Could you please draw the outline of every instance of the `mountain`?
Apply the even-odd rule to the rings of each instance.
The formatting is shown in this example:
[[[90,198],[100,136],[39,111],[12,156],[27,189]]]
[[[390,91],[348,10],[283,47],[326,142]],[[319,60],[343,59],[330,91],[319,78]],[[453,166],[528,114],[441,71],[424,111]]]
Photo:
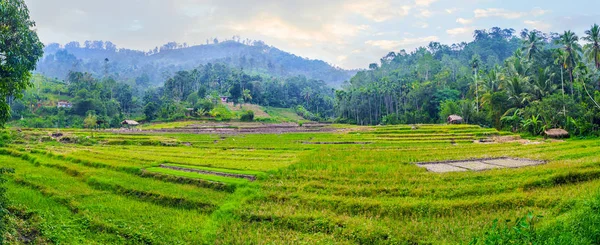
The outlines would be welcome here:
[[[349,80],[357,71],[338,68],[320,60],[313,60],[297,56],[265,44],[261,41],[247,42],[233,41],[217,42],[211,44],[192,46],[183,45],[172,42],[148,52],[126,49],[117,49],[115,45],[110,42],[96,41],[87,41],[82,45],[76,42],[72,42],[63,46],[55,43],[48,45],[45,49],[45,54],[43,58],[38,64],[36,72],[52,78],[64,79],[70,71],[90,72],[97,77],[111,75],[117,80],[124,80],[135,79],[139,77],[149,77],[152,84],[158,85],[163,83],[165,78],[181,70],[189,70],[208,63],[222,63],[233,67],[240,68],[247,72],[279,77],[286,77],[302,75],[310,79],[323,80],[330,86],[337,87],[345,81]]]

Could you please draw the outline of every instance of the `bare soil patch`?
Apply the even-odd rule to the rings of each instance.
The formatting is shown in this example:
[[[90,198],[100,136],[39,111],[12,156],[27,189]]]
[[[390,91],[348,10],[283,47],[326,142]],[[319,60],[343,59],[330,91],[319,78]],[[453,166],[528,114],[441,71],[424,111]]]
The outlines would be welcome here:
[[[433,162],[417,163],[417,166],[425,168],[429,171],[439,173],[473,171],[483,171],[495,169],[512,168],[519,168],[544,164],[546,163],[546,161],[542,161],[526,159],[503,157],[505,158],[496,158],[474,159],[454,161]]]
[[[305,123],[301,126],[295,123],[281,123],[277,124],[259,123],[208,123],[204,124],[198,124],[190,125],[185,127],[165,129],[147,130],[142,132],[158,132],[162,133],[167,132],[184,133],[207,134],[273,134],[284,133],[307,132],[333,132],[339,130],[332,127],[328,124],[318,123]]]

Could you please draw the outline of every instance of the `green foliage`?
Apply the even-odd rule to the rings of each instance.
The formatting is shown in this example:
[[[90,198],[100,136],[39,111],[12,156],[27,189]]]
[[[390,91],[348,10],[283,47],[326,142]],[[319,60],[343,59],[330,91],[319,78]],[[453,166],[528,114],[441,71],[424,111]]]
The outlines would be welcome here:
[[[151,121],[155,119],[157,115],[158,107],[154,102],[148,102],[144,108],[144,112],[147,121]]]
[[[516,219],[514,222],[509,220],[502,224],[498,219],[494,220],[492,227],[487,231],[485,233],[484,237],[480,239],[475,239],[469,244],[476,245],[481,244],[490,245],[519,244],[538,244],[540,240],[537,235],[535,229],[535,225],[537,220],[542,217],[537,217],[530,213],[527,216]]]
[[[576,135],[592,135],[600,126],[600,109],[594,96],[600,88],[596,72],[599,67],[597,58],[600,52],[598,28],[595,24],[586,34],[585,40],[590,43],[583,48],[578,44],[579,37],[570,30],[559,36],[524,30],[521,39],[514,35],[514,30],[495,28],[475,31],[474,42],[451,46],[434,43],[411,52],[391,53],[381,59],[381,65],[371,65],[369,70],[362,71],[352,78],[343,90],[336,91],[338,121],[363,125],[367,124],[430,123],[444,121],[448,114],[458,114],[468,122],[499,129],[505,128],[516,132],[522,130],[533,135],[540,135],[547,128],[567,128]],[[456,101],[455,104],[446,101]]]
[[[444,121],[449,116],[455,114],[461,114],[460,108],[458,104],[455,101],[447,100],[440,104],[440,113],[439,111],[440,119],[442,119]]]
[[[170,71],[171,75],[175,71],[190,70],[207,63],[219,63],[255,74],[260,73],[275,77],[282,77],[304,75],[311,79],[326,81],[332,86],[339,86],[356,72],[338,68],[319,60],[311,60],[279,50],[260,41],[242,40],[231,40],[194,46],[186,46],[171,42],[148,52],[115,47],[112,42],[90,41],[83,43],[73,41],[62,46],[56,43],[49,44],[45,49],[47,56],[40,63],[38,70],[45,76],[63,78],[72,70],[85,70],[97,77],[111,76],[120,81],[131,81],[140,87],[156,86],[162,83],[163,71]],[[104,62],[105,58],[109,58],[108,67]],[[197,92],[195,88],[192,92]]]
[[[550,245],[569,244],[596,244],[600,239],[600,234],[598,232],[600,221],[600,194],[585,201],[582,205],[578,205],[558,219],[543,226],[535,225],[541,217],[530,214],[525,217],[517,219],[513,224],[500,225],[497,219],[496,220],[483,237],[474,239],[470,244],[546,244]]]
[[[223,121],[227,121],[231,120],[234,116],[233,112],[230,111],[226,106],[222,105],[217,105],[215,108],[210,111],[210,115],[218,120]]]
[[[30,86],[31,71],[35,69],[37,61],[42,57],[43,51],[43,45],[40,41],[34,29],[35,23],[30,18],[28,8],[23,0],[6,0],[0,2],[0,82],[3,86],[0,86],[0,126],[3,126],[10,118],[10,108],[8,104],[7,98],[14,96],[18,98],[22,96],[22,91]]]
[[[244,122],[250,122],[254,120],[254,112],[250,110],[245,110],[247,111],[242,111],[242,112],[240,116],[240,120]]]

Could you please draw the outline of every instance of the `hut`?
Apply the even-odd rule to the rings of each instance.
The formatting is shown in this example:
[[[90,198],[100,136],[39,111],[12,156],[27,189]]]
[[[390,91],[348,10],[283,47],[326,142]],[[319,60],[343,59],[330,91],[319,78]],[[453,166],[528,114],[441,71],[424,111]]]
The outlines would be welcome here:
[[[226,96],[220,96],[221,102],[223,103],[227,103],[228,101],[228,97]]]
[[[132,120],[124,120],[121,124],[129,127],[131,126],[135,126],[134,127],[139,125],[140,124],[136,121]]]
[[[72,108],[72,103],[68,101],[59,101],[57,104],[57,108]]]
[[[562,129],[551,129],[544,131],[544,132],[547,137],[554,138],[567,138],[569,137],[569,133],[566,130]]]
[[[462,124],[463,122],[463,118],[457,115],[450,115],[447,119],[447,123],[450,124]]]

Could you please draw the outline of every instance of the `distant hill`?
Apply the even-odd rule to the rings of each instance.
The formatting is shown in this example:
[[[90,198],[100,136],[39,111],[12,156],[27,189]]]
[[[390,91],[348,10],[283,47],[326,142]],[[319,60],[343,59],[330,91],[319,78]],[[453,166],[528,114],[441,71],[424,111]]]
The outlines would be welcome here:
[[[117,49],[115,45],[110,42],[96,41],[86,41],[83,45],[73,41],[63,46],[55,43],[46,46],[44,58],[38,63],[37,72],[52,78],[64,79],[70,71],[88,72],[98,77],[108,74],[119,80],[135,79],[145,74],[149,77],[151,83],[157,85],[163,83],[165,77],[172,75],[176,71],[192,69],[202,64],[213,63],[223,63],[235,67],[243,69],[247,72],[282,77],[302,75],[312,79],[322,80],[331,86],[336,87],[353,76],[358,71],[346,70],[335,67],[321,60],[312,60],[297,56],[267,45],[259,41],[250,42],[228,41],[189,47],[185,44],[169,43],[148,52],[126,49]]]

